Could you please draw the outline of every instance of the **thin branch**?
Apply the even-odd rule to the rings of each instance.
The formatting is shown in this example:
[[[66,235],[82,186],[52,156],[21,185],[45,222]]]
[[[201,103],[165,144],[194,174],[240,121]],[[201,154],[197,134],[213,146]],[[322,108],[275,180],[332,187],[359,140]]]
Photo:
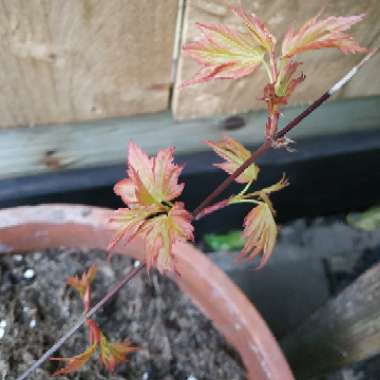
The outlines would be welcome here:
[[[82,315],[79,319],[58,341],[52,346],[30,367],[22,374],[15,380],[23,380],[27,378],[32,372],[43,364],[47,360],[51,357],[53,353],[57,351],[88,319],[92,316],[110,300],[111,300],[116,293],[126,284],[140,272],[145,266],[145,264],[139,264],[139,266],[135,267],[119,280],[101,300],[88,311],[88,313]]]
[[[359,64],[354,67],[344,76],[338,81],[326,92],[319,98],[315,101],[300,114],[282,129],[276,133],[273,139],[275,141],[282,138],[302,121],[306,117],[350,81],[359,70],[378,50],[377,48],[368,53],[360,62]],[[272,147],[272,141],[267,140],[256,150],[252,154],[234,173],[229,176],[212,192],[206,198],[192,213],[193,217],[196,219],[197,217],[204,208],[210,205],[213,200],[226,190],[227,187],[231,185],[238,176],[262,155]]]

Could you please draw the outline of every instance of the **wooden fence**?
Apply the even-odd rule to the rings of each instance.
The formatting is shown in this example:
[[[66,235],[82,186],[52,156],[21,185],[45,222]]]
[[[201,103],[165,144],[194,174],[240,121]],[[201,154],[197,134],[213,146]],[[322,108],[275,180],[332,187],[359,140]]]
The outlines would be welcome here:
[[[1,0],[0,5],[0,33],[1,37],[0,72],[0,178],[120,162],[124,160],[127,140],[133,138],[150,151],[169,144],[175,144],[180,151],[192,151],[202,149],[201,140],[219,136],[227,115],[259,110],[264,104],[256,99],[261,95],[263,76],[261,71],[249,78],[236,81],[220,81],[179,89],[180,81],[190,77],[197,69],[195,63],[181,55],[180,45],[196,38],[195,22],[213,22],[237,25],[237,19],[229,13],[225,0]],[[360,56],[345,56],[336,51],[305,55],[304,70],[309,77],[294,99],[292,105],[306,104],[317,97],[359,60]],[[318,130],[306,132],[312,134],[335,132],[349,128],[358,129],[363,127],[377,128],[379,119],[379,98],[370,97],[365,103],[346,101],[330,105],[328,116],[316,116],[313,123],[318,125]],[[317,13],[321,6],[319,0],[301,2],[294,0],[247,0],[242,3],[263,18],[280,38],[290,24],[298,26],[307,18]],[[367,13],[366,20],[354,28],[353,33],[363,46],[380,46],[380,5],[377,0],[332,0],[326,7],[325,13],[335,15]],[[380,95],[380,77],[378,73],[380,58],[379,54],[339,96],[346,98]],[[244,128],[232,133],[250,143],[261,141],[265,115],[253,113],[245,115]],[[353,109],[356,115],[343,114]],[[133,115],[146,115],[136,119]],[[332,121],[331,112],[337,115]]]

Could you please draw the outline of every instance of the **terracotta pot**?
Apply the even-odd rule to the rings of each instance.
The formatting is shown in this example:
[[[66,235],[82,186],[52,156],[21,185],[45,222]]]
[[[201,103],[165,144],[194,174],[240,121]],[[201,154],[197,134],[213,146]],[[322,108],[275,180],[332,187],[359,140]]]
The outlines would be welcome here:
[[[175,250],[178,270],[182,275],[174,279],[181,289],[191,296],[192,300],[213,323],[218,330],[239,352],[247,370],[249,380],[290,380],[294,378],[284,357],[276,341],[260,315],[246,297],[232,282],[229,278],[204,255],[190,244],[179,244]],[[0,210],[0,252],[8,252],[38,250],[56,247],[96,248],[105,249],[114,233],[107,221],[110,210],[86,206],[62,205],[40,205],[42,206],[22,207]],[[118,248],[120,253],[143,260],[143,246],[141,241],[135,241],[124,247],[121,243]]]

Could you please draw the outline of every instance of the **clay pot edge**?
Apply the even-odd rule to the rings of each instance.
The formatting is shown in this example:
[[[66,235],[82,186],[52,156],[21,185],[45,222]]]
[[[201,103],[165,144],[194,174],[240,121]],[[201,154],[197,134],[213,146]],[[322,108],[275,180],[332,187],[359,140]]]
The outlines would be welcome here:
[[[284,357],[276,341],[258,312],[236,285],[199,250],[187,243],[180,243],[173,248],[177,261],[177,266],[181,276],[173,278],[184,292],[188,293],[194,302],[240,354],[246,368],[249,380],[293,380],[294,378]],[[112,210],[82,205],[55,204],[34,206],[18,207],[0,210],[0,251],[14,252],[18,250],[51,248],[60,246],[84,248],[96,248],[105,249],[115,230],[107,221]],[[143,261],[143,241],[134,241],[126,247],[118,246],[118,253],[130,255]]]

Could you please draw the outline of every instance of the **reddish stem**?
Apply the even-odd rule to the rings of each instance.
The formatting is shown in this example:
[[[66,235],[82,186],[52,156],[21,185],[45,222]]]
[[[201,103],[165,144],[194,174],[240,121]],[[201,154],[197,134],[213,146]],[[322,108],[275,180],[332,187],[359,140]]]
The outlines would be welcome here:
[[[253,152],[249,159],[248,159],[232,174],[228,177],[211,193],[207,197],[192,213],[192,217],[196,218],[201,211],[206,207],[217,197],[223,192],[224,192],[227,187],[232,184],[237,177],[263,154],[272,147],[272,141],[267,140]],[[330,97],[329,91],[325,92],[325,93],[282,129],[275,134],[273,140],[275,141],[283,137],[290,131],[295,127],[307,116],[311,113]]]

